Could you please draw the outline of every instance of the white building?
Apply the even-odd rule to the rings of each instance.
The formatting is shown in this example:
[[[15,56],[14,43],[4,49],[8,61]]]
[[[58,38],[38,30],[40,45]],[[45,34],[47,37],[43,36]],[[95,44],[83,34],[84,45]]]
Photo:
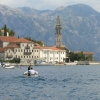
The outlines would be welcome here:
[[[34,45],[34,51],[36,51],[37,53],[34,52],[34,55],[35,59],[39,59],[37,60],[41,59],[39,60],[45,60],[47,62],[54,62],[52,63],[57,62],[64,62],[64,60],[66,57],[66,50],[64,49],[58,48],[54,46],[55,47],[48,47],[44,46]],[[37,56],[37,54],[38,54],[38,55]]]

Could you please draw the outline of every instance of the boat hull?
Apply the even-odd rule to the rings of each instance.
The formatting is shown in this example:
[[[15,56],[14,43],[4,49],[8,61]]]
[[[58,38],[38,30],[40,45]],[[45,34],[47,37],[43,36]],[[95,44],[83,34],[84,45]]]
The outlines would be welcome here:
[[[31,74],[30,76],[37,76],[38,74],[37,70],[36,72],[35,70],[35,74]],[[28,76],[28,71],[27,71],[22,74]]]
[[[6,67],[3,68],[10,69],[14,69],[14,66],[8,66]]]

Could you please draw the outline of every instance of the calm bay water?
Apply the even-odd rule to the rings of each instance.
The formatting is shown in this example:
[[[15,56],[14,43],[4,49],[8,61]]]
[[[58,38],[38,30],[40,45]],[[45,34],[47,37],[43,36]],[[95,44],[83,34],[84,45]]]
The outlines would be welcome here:
[[[100,66],[98,65],[91,66],[89,65],[85,66],[83,65],[80,65],[76,66],[33,66],[33,69],[38,71],[39,73],[38,77],[33,77],[23,76],[23,74],[26,70],[27,72],[27,67],[23,67],[20,69],[19,67],[15,67],[15,69],[5,69],[1,67],[0,68],[0,100],[100,100]]]

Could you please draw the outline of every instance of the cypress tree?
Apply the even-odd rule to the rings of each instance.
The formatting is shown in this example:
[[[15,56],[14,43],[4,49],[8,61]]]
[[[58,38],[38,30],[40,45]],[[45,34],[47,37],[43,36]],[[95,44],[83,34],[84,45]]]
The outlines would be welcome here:
[[[7,30],[6,25],[5,23],[4,30],[4,36],[7,36]]]

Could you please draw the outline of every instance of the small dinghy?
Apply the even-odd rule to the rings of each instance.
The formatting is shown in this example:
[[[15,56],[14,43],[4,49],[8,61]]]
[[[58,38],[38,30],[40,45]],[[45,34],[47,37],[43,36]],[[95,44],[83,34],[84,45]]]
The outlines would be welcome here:
[[[34,73],[32,74],[30,74],[30,76],[37,76],[38,74],[38,72],[34,70]],[[22,73],[24,74],[22,75],[29,76],[29,74],[27,70],[26,72]]]
[[[14,66],[8,66],[6,67],[3,68],[10,69],[14,69]]]

